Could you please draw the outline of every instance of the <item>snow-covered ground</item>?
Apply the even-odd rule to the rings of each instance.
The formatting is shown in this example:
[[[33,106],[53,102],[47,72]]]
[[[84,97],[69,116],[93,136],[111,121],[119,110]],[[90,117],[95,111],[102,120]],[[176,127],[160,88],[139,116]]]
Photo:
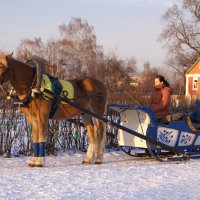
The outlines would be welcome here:
[[[137,159],[129,156],[119,151],[106,152],[103,165],[82,165],[81,163],[85,154],[81,153],[70,154],[66,153],[55,157],[51,156],[47,157],[46,162],[46,167],[42,168],[27,168],[28,157],[10,158],[0,158],[0,200],[27,200],[31,199],[44,200],[62,200],[69,199],[94,200],[121,199],[125,200],[130,199],[183,199],[200,199],[200,160],[192,160],[180,162],[174,162],[166,163],[160,162],[150,159]]]

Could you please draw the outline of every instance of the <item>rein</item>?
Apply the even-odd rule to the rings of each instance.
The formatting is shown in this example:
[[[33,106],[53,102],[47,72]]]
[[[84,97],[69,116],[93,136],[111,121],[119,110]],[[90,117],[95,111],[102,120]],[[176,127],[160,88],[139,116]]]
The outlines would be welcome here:
[[[99,93],[96,95],[91,95],[85,96],[83,97],[80,93],[80,89],[72,80],[72,83],[75,89],[77,97],[71,99],[72,101],[76,101],[81,102],[81,101],[93,98],[104,98],[104,97],[99,90]],[[60,95],[61,96],[65,98],[68,98],[68,93],[66,91],[62,91]]]
[[[104,98],[104,96],[100,94],[96,94],[98,95],[91,95],[84,97],[77,97],[70,100],[74,101],[81,101],[93,98]],[[61,95],[62,97],[67,98],[67,95]]]

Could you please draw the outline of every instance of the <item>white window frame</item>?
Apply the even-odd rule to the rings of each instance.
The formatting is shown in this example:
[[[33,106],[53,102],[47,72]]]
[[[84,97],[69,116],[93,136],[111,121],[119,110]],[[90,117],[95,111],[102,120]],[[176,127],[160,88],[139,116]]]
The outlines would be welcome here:
[[[194,90],[198,90],[198,77],[193,77],[192,89]]]

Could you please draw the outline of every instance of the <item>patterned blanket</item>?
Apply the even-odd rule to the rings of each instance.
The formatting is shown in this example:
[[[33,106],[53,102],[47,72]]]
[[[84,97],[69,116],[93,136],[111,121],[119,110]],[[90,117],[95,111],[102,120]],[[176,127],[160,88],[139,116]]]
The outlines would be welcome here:
[[[42,87],[53,92],[57,93],[57,95],[61,95],[70,99],[73,99],[74,97],[74,88],[73,84],[69,81],[61,80],[59,80],[47,75],[48,74],[42,74],[41,87]],[[52,100],[53,98],[53,96],[47,93],[43,92],[42,92],[45,98],[49,100]],[[64,103],[63,101],[62,103]]]

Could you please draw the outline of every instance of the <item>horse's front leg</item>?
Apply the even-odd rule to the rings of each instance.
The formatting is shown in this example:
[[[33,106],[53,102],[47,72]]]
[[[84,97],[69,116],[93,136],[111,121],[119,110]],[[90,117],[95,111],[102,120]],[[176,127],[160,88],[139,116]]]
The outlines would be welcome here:
[[[34,154],[31,160],[29,160],[28,165],[30,167],[35,167],[36,165],[36,161],[38,160],[39,156],[39,136],[37,126],[37,120],[28,120],[29,123],[31,127],[31,131],[33,143],[33,146]]]
[[[45,152],[46,142],[46,138],[48,127],[48,119],[46,120],[45,121],[43,117],[42,120],[39,116],[38,125],[38,143],[34,143],[36,150],[37,151],[34,151],[38,157],[38,158],[35,163],[35,167],[43,167],[45,164]]]
[[[34,155],[32,159],[28,162],[28,166],[31,167],[43,167],[45,164],[45,151],[46,139],[46,135],[48,127],[48,120],[44,122],[45,121],[40,119],[42,118],[38,117],[39,120],[35,119],[33,121],[33,118],[31,123],[32,127],[32,135],[33,143]]]

